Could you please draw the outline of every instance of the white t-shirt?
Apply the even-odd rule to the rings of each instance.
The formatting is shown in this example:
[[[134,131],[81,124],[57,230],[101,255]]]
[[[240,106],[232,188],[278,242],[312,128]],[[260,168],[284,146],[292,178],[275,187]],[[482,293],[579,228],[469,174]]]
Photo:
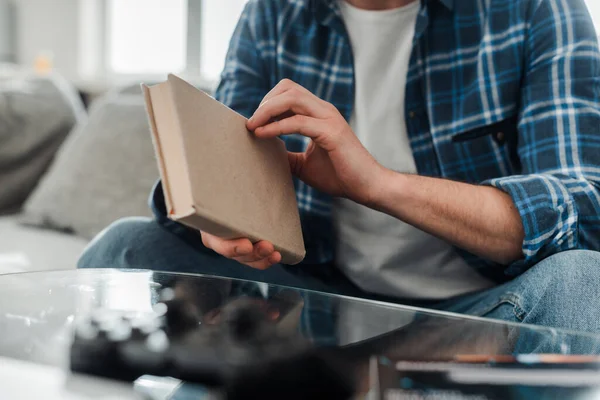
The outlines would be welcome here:
[[[336,263],[353,282],[364,290],[375,293],[406,298],[442,299],[493,286],[492,282],[487,280],[471,269],[449,244],[395,218],[345,199],[336,199],[334,206],[334,220],[337,236]],[[349,4],[344,0],[340,0],[339,5],[353,49],[356,86],[354,108],[350,123],[351,127],[369,152],[385,167],[402,173],[416,173],[417,171],[407,132],[405,118],[405,87],[417,16],[420,9],[420,0],[396,9],[377,11],[359,9]]]

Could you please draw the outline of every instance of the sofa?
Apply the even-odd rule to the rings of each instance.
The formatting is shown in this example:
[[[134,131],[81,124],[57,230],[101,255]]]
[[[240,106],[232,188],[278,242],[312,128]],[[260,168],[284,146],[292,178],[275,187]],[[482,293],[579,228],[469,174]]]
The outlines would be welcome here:
[[[12,216],[0,216],[0,265],[0,274],[44,270],[60,270],[74,268],[77,260],[88,242],[84,238],[44,229],[33,227],[22,226],[17,215]]]
[[[57,75],[40,76],[17,68],[0,65],[0,274],[7,273],[75,268],[77,260],[89,241],[111,222],[126,216],[151,216],[147,204],[147,197],[158,176],[142,95],[138,85],[112,90],[92,103],[89,110],[85,110],[79,95],[72,85]]]

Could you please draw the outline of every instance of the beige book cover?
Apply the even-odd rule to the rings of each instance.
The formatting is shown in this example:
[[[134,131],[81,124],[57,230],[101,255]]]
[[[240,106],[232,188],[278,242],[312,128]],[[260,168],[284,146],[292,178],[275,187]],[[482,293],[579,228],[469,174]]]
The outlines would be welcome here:
[[[247,119],[173,74],[169,76],[166,82],[152,86],[142,85],[167,206],[169,218],[196,229],[225,238],[248,238],[252,241],[266,240],[272,242],[276,250],[282,254],[282,262],[286,264],[297,264],[305,257],[305,251],[294,188],[286,150],[283,141],[278,138],[259,140],[245,128]]]

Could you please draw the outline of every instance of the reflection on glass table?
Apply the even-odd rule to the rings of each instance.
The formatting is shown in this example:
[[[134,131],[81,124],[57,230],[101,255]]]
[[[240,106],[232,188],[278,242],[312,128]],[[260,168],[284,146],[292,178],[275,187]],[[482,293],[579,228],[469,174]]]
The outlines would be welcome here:
[[[21,274],[0,276],[0,356],[57,367],[67,371],[74,329],[80,321],[99,312],[120,312],[132,315],[152,315],[159,312],[157,305],[167,289],[174,297],[186,299],[186,316],[205,326],[218,326],[226,321],[228,307],[249,299],[263,310],[281,335],[292,335],[308,345],[335,349],[343,355],[344,371],[357,393],[369,393],[386,366],[400,366],[407,362],[436,362],[430,365],[459,360],[503,360],[502,356],[530,354],[590,355],[600,353],[600,335],[506,323],[384,303],[220,278],[142,271],[96,270]],[[181,383],[169,378],[142,377],[134,384],[139,393],[154,393],[154,398],[168,398],[165,394]],[[170,324],[185,323],[185,318],[178,317]]]

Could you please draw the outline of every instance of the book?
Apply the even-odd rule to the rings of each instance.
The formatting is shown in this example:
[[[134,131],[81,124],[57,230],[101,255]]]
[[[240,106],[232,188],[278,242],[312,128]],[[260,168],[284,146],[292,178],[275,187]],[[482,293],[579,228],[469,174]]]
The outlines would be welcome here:
[[[254,243],[263,240],[270,241],[282,256],[282,263],[291,265],[299,263],[306,256],[295,192],[286,149],[282,140],[278,138],[260,140],[247,130],[245,118],[187,82],[171,74],[166,82],[151,86],[142,85],[169,218],[192,228],[227,239],[248,238]]]

